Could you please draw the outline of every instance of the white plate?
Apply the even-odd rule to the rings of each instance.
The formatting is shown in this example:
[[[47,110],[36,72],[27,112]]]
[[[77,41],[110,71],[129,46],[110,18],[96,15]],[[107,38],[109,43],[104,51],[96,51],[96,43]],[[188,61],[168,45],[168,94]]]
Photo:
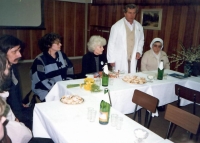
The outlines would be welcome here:
[[[121,79],[125,82],[131,84],[138,85],[142,85],[146,83],[147,82],[146,78],[132,75],[127,75],[129,76],[125,76]]]
[[[84,99],[81,97],[77,95],[70,95],[68,96],[64,95],[60,100],[62,103],[70,105],[75,105],[80,104],[84,102]]]

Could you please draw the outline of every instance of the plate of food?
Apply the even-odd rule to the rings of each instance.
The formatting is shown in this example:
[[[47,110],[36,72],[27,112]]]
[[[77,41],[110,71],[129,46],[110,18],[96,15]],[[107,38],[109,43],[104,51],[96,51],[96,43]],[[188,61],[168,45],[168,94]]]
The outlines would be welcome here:
[[[125,76],[121,79],[125,82],[132,84],[145,84],[147,82],[146,79],[147,78],[137,76],[135,75],[127,75]]]
[[[77,95],[70,95],[68,96],[64,95],[60,100],[62,103],[72,105],[80,104],[84,102],[84,99],[81,97]]]

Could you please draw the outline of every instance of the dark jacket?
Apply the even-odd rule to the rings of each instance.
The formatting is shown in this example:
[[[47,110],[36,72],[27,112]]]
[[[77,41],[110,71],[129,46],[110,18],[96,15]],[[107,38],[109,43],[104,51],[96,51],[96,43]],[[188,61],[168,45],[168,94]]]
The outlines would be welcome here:
[[[81,74],[83,78],[84,78],[86,74],[91,73],[93,73],[98,72],[96,68],[96,66],[95,57],[99,57],[99,71],[102,71],[103,70],[103,66],[104,66],[106,62],[107,64],[107,59],[105,54],[99,55],[98,56],[91,52],[89,52],[83,56],[82,61],[82,70]]]
[[[32,129],[32,124],[33,118],[32,120],[33,114],[33,107],[29,107],[27,108],[23,107],[22,102],[22,97],[20,85],[19,76],[17,68],[17,65],[12,65],[11,68],[12,79],[12,83],[9,90],[9,95],[7,99],[7,102],[10,106],[14,114],[19,120],[19,121],[24,123],[29,129]]]
[[[23,107],[22,104],[22,97],[19,81],[19,76],[16,65],[12,65],[11,68],[12,79],[12,83],[9,91],[9,95],[7,99],[7,102],[10,106],[16,117],[17,116],[19,115],[16,115],[17,110],[18,111],[21,111]]]

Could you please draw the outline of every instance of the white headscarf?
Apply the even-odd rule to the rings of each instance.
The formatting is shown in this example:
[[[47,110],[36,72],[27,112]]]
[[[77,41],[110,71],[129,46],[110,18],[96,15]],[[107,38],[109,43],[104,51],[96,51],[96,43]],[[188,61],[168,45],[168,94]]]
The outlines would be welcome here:
[[[156,42],[160,42],[162,44],[161,51],[163,47],[163,40],[160,38],[154,38],[151,43],[150,46],[151,50],[152,48],[154,43]]]
[[[163,47],[163,40],[159,38],[154,38],[151,43],[150,46],[151,49],[154,55],[157,60],[157,63],[159,67],[160,59],[159,61],[160,57],[160,51],[158,55],[154,53],[153,49],[152,48],[154,43],[156,42],[160,42],[162,44],[161,51]]]

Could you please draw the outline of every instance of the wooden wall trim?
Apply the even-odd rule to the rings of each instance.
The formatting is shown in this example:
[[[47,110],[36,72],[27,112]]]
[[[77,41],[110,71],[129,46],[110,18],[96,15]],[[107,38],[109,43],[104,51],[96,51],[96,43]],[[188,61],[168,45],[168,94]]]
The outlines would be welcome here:
[[[200,5],[200,1],[198,0],[164,0],[160,1],[160,0],[159,1],[149,0],[117,0],[119,1],[115,0],[93,0],[92,5],[95,6],[113,5],[125,5],[131,3],[133,3],[137,5],[144,6],[181,6],[196,5]]]
[[[163,9],[161,30],[152,30],[144,29],[145,42],[144,45],[143,52],[149,50],[149,46],[153,38],[159,37],[159,38],[163,39],[164,43],[164,51],[168,54],[166,55],[171,55],[172,53],[177,54],[177,51],[180,50],[180,42],[182,42],[187,49],[191,46],[195,46],[200,45],[200,17],[199,19],[200,11],[200,5],[174,6],[144,6],[138,5],[139,11],[136,17],[136,21],[140,22],[141,9],[154,9],[159,8]],[[109,38],[109,34],[110,28],[113,24],[124,16],[122,11],[123,7],[122,5],[116,5],[92,6],[92,4],[90,8],[89,19],[89,26],[90,30],[88,35],[92,35],[97,34],[102,36],[108,40]],[[173,70],[175,70],[176,63],[172,63],[169,67]],[[179,67],[178,71],[183,72],[183,65]],[[107,16],[98,13],[107,13]],[[108,28],[107,32],[103,31]],[[160,0],[153,0],[158,2]]]

